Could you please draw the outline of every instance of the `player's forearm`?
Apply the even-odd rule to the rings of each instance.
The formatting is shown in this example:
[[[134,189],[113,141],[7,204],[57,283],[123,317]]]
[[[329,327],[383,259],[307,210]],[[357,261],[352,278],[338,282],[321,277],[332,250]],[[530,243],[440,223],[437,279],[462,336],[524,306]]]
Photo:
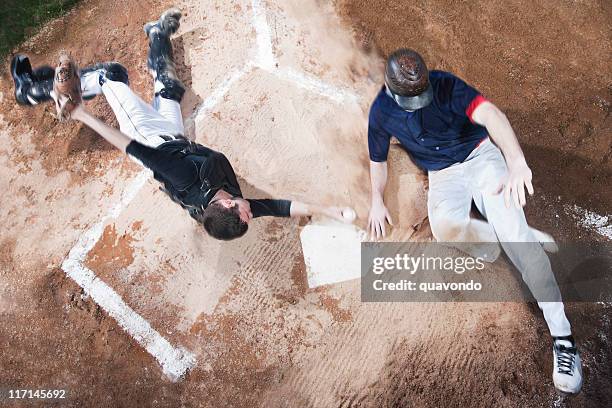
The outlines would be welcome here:
[[[92,115],[81,106],[77,106],[71,114],[71,117],[76,120],[80,121],[89,127],[105,139],[114,146],[123,152],[125,152],[128,145],[131,141],[129,137],[117,129],[108,125],[96,117]]]
[[[512,126],[504,113],[492,104],[483,111],[481,119],[489,134],[492,139],[498,146],[502,152],[506,160],[508,166],[511,167],[515,164],[524,164],[525,160],[524,155]]]
[[[317,215],[329,215],[328,207],[323,206],[315,204],[299,202],[300,201],[292,201],[290,208],[290,217],[297,217]]]
[[[386,186],[387,180],[387,162],[378,162],[370,161],[371,194],[372,203],[380,202],[381,204],[384,200],[384,191]]]

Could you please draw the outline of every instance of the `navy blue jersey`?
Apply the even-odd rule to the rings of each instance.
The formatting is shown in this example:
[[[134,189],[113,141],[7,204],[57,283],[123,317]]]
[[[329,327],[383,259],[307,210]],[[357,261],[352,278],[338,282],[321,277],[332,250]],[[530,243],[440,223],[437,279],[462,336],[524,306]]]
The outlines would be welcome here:
[[[427,107],[413,112],[404,111],[386,92],[384,87],[379,93],[370,108],[368,134],[368,145],[370,159],[375,162],[383,162],[387,160],[391,136],[396,137],[418,166],[426,170],[439,170],[465,160],[478,144],[488,136],[486,128],[473,122],[471,116],[475,108],[486,100],[479,92],[459,78],[450,73],[441,71],[430,71],[429,78],[433,91],[433,100]]]

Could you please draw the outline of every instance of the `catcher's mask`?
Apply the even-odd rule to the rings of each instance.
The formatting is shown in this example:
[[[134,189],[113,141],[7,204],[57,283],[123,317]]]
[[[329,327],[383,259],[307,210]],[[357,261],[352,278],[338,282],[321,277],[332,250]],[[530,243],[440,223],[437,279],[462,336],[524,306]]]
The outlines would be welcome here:
[[[386,66],[385,75],[386,93],[403,109],[407,111],[413,111],[424,108],[430,104],[433,98],[433,91],[429,79],[429,72],[423,59],[417,52],[410,49],[398,49],[389,56]]]

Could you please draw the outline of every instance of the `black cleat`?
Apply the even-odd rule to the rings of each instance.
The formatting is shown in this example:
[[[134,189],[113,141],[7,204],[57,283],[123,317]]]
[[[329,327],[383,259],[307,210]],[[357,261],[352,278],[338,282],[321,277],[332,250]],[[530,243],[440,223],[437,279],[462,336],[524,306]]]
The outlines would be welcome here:
[[[156,80],[160,82],[164,87],[155,94],[167,99],[174,100],[180,102],[185,92],[185,88],[177,75],[170,36],[176,32],[180,25],[181,12],[175,7],[164,12],[158,21],[150,22],[144,25],[144,30],[149,40],[149,48],[147,58],[147,65]]]
[[[81,80],[82,96],[84,100],[89,100],[102,93],[102,84],[107,80],[122,82],[129,86],[128,70],[124,66],[117,62],[111,61],[113,62],[107,62],[97,63],[91,66],[81,69],[79,73]]]
[[[15,86],[15,98],[20,105],[32,106],[45,101],[51,100],[51,92],[53,88],[53,79],[55,71],[50,66],[43,66],[33,71],[28,57],[19,53],[11,60],[11,73]]]
[[[146,35],[149,37],[152,30],[155,28],[159,29],[164,35],[170,36],[178,30],[180,26],[180,19],[182,15],[179,9],[175,8],[171,8],[162,13],[158,21],[152,21],[145,24],[143,28]]]

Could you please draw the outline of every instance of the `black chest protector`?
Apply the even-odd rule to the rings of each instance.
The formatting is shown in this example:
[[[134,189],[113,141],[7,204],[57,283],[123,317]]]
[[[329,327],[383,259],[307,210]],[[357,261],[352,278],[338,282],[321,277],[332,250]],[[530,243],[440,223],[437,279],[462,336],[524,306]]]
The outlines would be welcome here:
[[[160,189],[170,196],[170,198],[188,211],[191,217],[200,222],[203,210],[207,207],[214,196],[221,188],[233,196],[242,197],[239,185],[232,167],[225,155],[201,145],[187,140],[182,139],[164,143],[162,148],[180,159],[185,166],[181,166],[181,186],[174,185],[162,177],[154,176],[164,185]]]

